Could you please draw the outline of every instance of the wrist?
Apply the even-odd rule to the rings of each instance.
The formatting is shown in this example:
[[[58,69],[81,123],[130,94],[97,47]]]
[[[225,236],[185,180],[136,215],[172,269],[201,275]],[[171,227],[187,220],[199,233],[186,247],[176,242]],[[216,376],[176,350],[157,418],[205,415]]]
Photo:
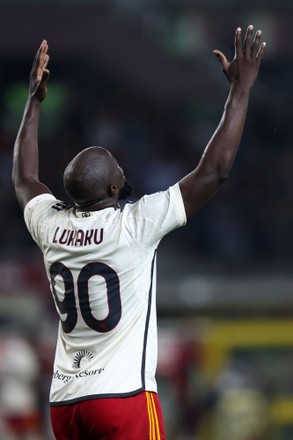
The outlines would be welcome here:
[[[39,108],[41,104],[41,100],[34,94],[35,95],[29,95],[27,101],[27,105],[31,107],[38,108]]]
[[[230,91],[225,105],[226,110],[228,111],[228,110],[233,112],[237,110],[237,112],[240,108],[244,109],[243,108],[247,109],[248,103],[249,102],[250,88],[246,87],[241,87],[237,85],[231,85]]]
[[[240,98],[238,99],[244,98],[248,98],[250,94],[251,88],[251,87],[246,85],[246,86],[238,84],[232,83],[231,82],[230,93],[231,97]]]

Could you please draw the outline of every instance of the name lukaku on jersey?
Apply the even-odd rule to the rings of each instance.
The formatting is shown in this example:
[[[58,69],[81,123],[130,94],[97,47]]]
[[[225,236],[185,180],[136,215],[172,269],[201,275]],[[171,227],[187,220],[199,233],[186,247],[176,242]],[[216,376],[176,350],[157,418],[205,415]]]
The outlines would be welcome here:
[[[53,243],[57,243],[68,246],[78,246],[76,247],[86,246],[94,244],[97,245],[102,243],[104,236],[104,228],[96,229],[83,230],[79,229],[75,230],[69,229],[60,229],[60,227],[57,227],[54,233],[53,238]]]

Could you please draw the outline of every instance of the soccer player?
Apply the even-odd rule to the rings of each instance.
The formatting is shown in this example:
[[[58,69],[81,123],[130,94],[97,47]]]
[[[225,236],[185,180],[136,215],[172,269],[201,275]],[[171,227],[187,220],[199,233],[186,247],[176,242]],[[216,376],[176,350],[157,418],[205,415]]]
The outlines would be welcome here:
[[[35,57],[30,76],[29,92],[22,121],[15,141],[13,163],[13,178],[17,199],[24,212],[26,226],[43,253],[48,278],[60,321],[50,396],[51,420],[56,439],[61,440],[107,439],[118,440],[166,439],[158,395],[155,374],[157,359],[156,285],[156,259],[158,243],[167,233],[185,224],[204,204],[227,178],[235,157],[244,127],[251,88],[257,78],[266,43],[261,43],[261,30],[255,32],[250,24],[242,41],[241,29],[237,27],[235,35],[235,55],[231,64],[222,52],[214,50],[230,83],[230,88],[221,121],[204,151],[199,163],[190,173],[165,191],[144,196],[134,203],[127,203],[121,211],[119,201],[131,192],[121,167],[107,149],[95,146],[84,149],[71,160],[64,172],[64,186],[73,203],[72,207],[57,199],[39,179],[38,152],[38,124],[41,105],[47,94],[48,66],[49,58],[47,40],[43,41]]]

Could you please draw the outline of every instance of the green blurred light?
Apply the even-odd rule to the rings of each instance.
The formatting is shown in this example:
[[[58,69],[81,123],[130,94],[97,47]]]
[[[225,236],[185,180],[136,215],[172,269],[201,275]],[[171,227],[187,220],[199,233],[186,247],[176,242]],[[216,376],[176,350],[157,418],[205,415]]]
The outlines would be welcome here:
[[[66,88],[63,84],[54,83],[50,83],[48,87],[48,94],[42,106],[41,114],[40,133],[40,137],[48,137],[52,136],[58,132],[61,123],[63,119],[64,112],[66,107],[68,94]],[[9,86],[7,88],[3,98],[5,108],[4,127],[10,134],[16,132],[20,124],[28,94],[28,84],[19,82],[21,83],[13,83]]]

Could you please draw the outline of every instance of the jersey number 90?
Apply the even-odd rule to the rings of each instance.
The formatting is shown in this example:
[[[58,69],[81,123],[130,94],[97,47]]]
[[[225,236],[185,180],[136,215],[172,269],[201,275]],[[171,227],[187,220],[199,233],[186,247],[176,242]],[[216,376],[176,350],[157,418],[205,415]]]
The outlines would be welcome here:
[[[92,329],[98,332],[105,333],[110,331],[117,326],[121,317],[121,302],[119,278],[116,272],[106,264],[98,262],[91,262],[84,266],[81,270],[78,277],[76,286],[81,314],[85,323]],[[50,268],[50,274],[52,291],[60,314],[67,314],[66,319],[61,321],[64,332],[68,333],[72,332],[76,325],[78,316],[77,311],[74,280],[71,271],[61,262],[54,262]],[[89,292],[89,279],[94,276],[102,276],[106,283],[106,287],[109,312],[105,319],[99,320],[93,316],[90,303]],[[64,284],[64,297],[61,302],[57,295],[55,287],[57,276],[61,276]]]

